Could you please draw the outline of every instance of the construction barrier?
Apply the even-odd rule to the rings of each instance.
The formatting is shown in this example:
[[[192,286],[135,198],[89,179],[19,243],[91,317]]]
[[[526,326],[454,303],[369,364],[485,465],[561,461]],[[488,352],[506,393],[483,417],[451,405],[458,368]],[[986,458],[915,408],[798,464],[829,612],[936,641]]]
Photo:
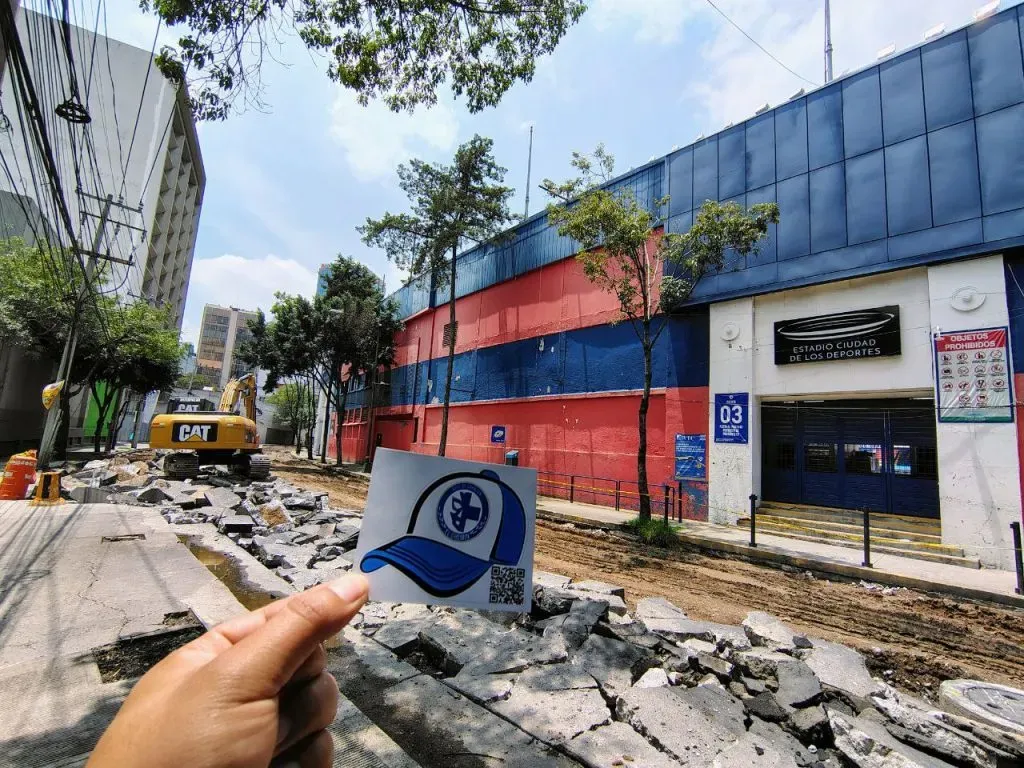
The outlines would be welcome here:
[[[0,500],[16,500],[25,498],[29,488],[35,481],[36,465],[36,450],[31,450],[12,456],[7,463],[0,481]]]
[[[61,473],[57,472],[43,472],[40,473],[34,496],[30,504],[34,506],[44,506],[64,503],[61,497],[61,487],[60,485]]]

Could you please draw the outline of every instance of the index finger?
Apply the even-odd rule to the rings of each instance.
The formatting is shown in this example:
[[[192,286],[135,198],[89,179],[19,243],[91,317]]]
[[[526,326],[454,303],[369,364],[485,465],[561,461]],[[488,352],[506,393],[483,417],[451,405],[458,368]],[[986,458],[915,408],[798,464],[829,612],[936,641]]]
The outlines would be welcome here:
[[[351,574],[343,578],[290,597],[272,611],[265,609],[259,616],[251,615],[248,621],[264,623],[256,628],[239,626],[233,629],[248,630],[233,646],[215,659],[213,672],[227,676],[237,687],[235,695],[247,700],[276,696],[317,645],[340,631],[366,602],[369,584],[362,575]]]

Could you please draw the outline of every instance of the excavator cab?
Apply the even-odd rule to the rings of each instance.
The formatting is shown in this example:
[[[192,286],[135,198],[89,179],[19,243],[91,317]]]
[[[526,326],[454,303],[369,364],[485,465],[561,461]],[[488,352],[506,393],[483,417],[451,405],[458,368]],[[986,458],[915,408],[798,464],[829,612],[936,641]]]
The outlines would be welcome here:
[[[164,473],[175,480],[196,477],[202,464],[226,465],[234,473],[254,478],[268,477],[270,470],[270,459],[262,454],[256,422],[256,376],[251,374],[227,382],[217,411],[173,413],[157,415],[151,422],[150,447],[156,449],[170,449],[174,451],[164,457]]]

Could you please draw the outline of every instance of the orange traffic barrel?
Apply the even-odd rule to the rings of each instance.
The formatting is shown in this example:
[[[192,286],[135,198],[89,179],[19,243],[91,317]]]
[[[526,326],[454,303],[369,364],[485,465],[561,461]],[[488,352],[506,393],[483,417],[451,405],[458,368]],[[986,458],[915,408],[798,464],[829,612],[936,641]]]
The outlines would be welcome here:
[[[35,480],[36,464],[36,450],[30,450],[11,457],[6,464],[0,484],[0,500],[12,500],[25,498],[29,488]]]

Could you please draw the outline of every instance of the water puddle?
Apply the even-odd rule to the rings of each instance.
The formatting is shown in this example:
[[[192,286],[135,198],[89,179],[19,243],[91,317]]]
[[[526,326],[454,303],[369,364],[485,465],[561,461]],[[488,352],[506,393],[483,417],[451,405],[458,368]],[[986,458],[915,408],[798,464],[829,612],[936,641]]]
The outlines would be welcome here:
[[[199,537],[179,533],[178,538],[203,565],[220,581],[225,585],[242,605],[250,611],[259,609],[275,600],[279,597],[257,587],[247,580],[243,570],[234,558],[226,554],[209,548],[201,544]]]

